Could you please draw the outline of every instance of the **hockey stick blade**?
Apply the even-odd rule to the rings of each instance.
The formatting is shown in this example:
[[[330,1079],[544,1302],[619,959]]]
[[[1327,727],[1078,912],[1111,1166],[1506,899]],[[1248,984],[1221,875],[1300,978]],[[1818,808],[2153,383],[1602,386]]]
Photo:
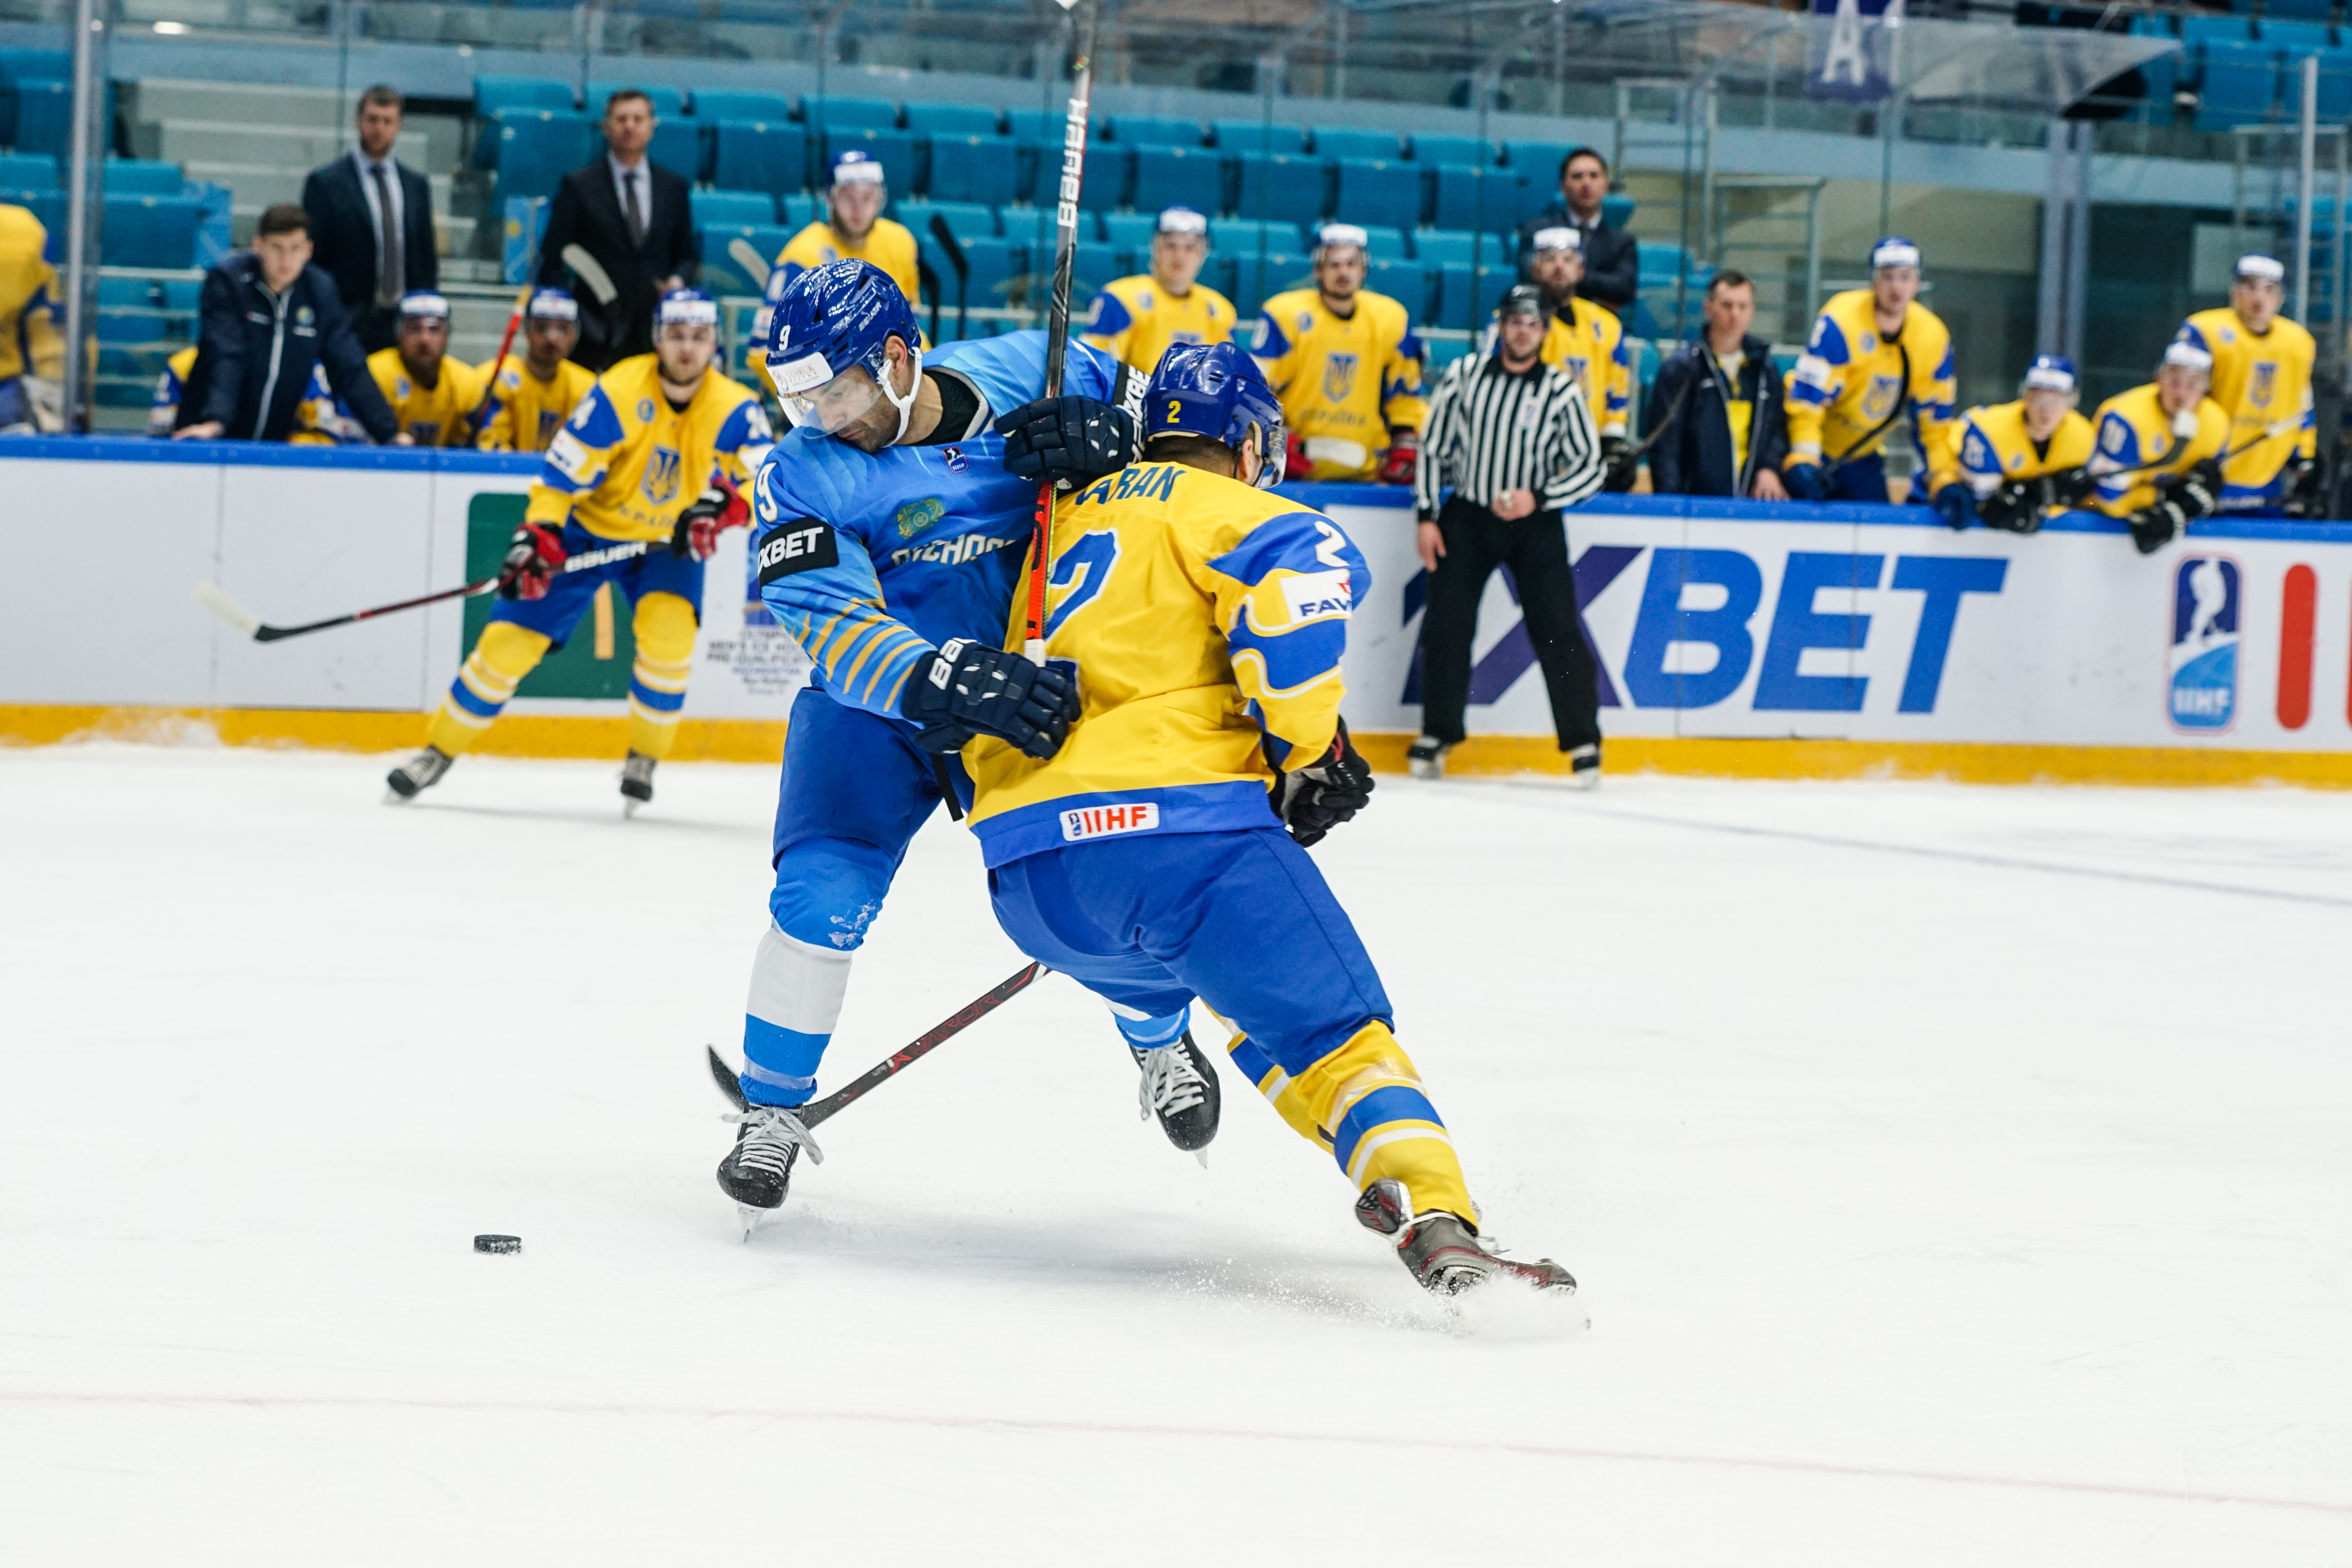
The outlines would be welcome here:
[[[1040,963],[1033,962],[830,1096],[794,1109],[803,1127],[813,1128],[828,1119],[1020,993],[1048,971]],[[716,1085],[740,1112],[750,1105],[739,1075],[712,1047],[706,1047],[707,1065]]]
[[[730,240],[726,246],[727,254],[743,271],[752,289],[763,290],[772,269],[771,265],[747,239],[739,236]]]
[[[195,597],[201,605],[240,635],[250,638],[257,637],[266,629],[259,618],[239,605],[215,583],[200,583],[195,589]]]
[[[561,249],[560,258],[592,291],[601,305],[610,306],[617,298],[617,291],[606,269],[582,245],[571,244]]]

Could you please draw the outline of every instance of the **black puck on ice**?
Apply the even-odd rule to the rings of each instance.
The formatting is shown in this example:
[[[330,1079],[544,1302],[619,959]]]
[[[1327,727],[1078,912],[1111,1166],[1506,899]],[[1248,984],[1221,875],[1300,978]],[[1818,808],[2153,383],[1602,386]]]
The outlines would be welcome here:
[[[520,1253],[522,1248],[520,1237],[509,1235],[484,1234],[473,1237],[473,1247],[478,1253],[493,1254],[506,1254]]]

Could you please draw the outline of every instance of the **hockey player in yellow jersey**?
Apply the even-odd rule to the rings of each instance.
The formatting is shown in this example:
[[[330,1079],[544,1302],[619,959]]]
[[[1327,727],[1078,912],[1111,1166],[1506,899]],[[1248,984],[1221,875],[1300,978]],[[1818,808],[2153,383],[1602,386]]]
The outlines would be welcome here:
[[[481,737],[547,650],[562,643],[606,582],[633,604],[635,658],[631,679],[629,747],[620,785],[628,811],[651,799],[654,764],[670,751],[687,688],[708,560],[721,531],[749,521],[738,486],[747,483],[771,444],[770,427],[754,395],[715,370],[717,304],[697,289],[664,294],[654,315],[655,353],[624,359],[598,378],[551,446],[500,570],[500,602],[430,725],[427,747],[387,779],[394,799],[406,800],[439,781],[457,756]]]
[[[1188,207],[1171,206],[1160,215],[1150,247],[1149,273],[1114,280],[1096,295],[1084,331],[1084,341],[1145,372],[1152,369],[1168,348],[1176,344],[1213,344],[1230,341],[1235,325],[1234,307],[1224,296],[1197,281],[1208,254],[1208,224],[1205,216]]]
[[[1507,1261],[1478,1242],[1478,1217],[1449,1133],[1391,1028],[1391,1010],[1369,955],[1305,849],[1369,801],[1371,775],[1340,721],[1341,659],[1351,605],[1370,585],[1362,555],[1329,518],[1270,492],[1285,450],[1280,407],[1251,359],[1231,344],[1171,349],[1147,391],[1144,460],[1068,496],[1057,506],[1048,577],[1045,659],[1076,669],[1082,711],[1060,751],[1044,759],[984,735],[963,747],[974,787],[971,823],[981,841],[999,922],[1030,955],[1092,989],[1124,1016],[1181,1027],[1196,996],[1239,1030],[1227,1050],[1291,1126],[1334,1158],[1355,1193],[1358,1219],[1392,1243],[1420,1283],[1447,1294],[1502,1275],[1567,1293],[1575,1281],[1555,1264]],[[967,738],[950,706],[925,744]],[[1023,636],[1019,599],[1006,646]]]
[[[755,314],[747,354],[756,355],[764,342],[773,307],[792,282],[804,272],[840,259],[864,260],[887,274],[917,312],[921,309],[918,244],[910,230],[880,214],[889,199],[883,165],[864,151],[852,148],[837,153],[832,168],[825,221],[810,223],[794,235],[781,250],[764,284],[764,303]],[[764,365],[751,365],[764,377]]]
[[[2222,461],[2231,425],[2228,415],[2208,395],[2212,361],[2204,349],[2178,339],[2167,347],[2154,380],[2103,403],[2095,415],[2095,453],[2088,467],[2096,482],[2095,506],[2101,511],[2126,522],[2141,553],[2151,553],[2218,508],[2223,483]]]
[[[1314,257],[1315,288],[1279,293],[1265,301],[1250,348],[1279,397],[1292,438],[1287,478],[1410,483],[1425,406],[1420,395],[1424,351],[1404,304],[1365,289],[1368,236],[1360,226],[1335,223],[1322,226]]]
[[[2232,420],[2221,501],[2223,510],[2276,510],[2296,516],[2313,513],[2321,500],[2324,476],[2317,461],[2312,383],[2316,344],[2305,329],[2283,316],[2284,268],[2276,258],[2249,253],[2237,261],[2228,306],[2195,312],[2183,322],[2177,339],[2205,351],[2212,359],[2210,396]]]
[[[1555,312],[1538,357],[1573,377],[1586,394],[1609,472],[1603,488],[1620,492],[1632,487],[1634,467],[1625,457],[1631,446],[1626,438],[1631,382],[1631,362],[1622,326],[1616,313],[1575,293],[1584,275],[1581,232],[1571,226],[1540,228],[1531,237],[1531,280],[1542,289]]]
[[[488,389],[477,418],[477,446],[484,450],[544,452],[574,408],[595,383],[595,374],[568,359],[578,340],[579,305],[566,289],[544,286],[535,290],[525,306],[522,353],[486,362],[477,369]]]
[[[0,202],[0,433],[64,430],[62,384],[65,340],[55,270],[45,258],[47,229],[26,207]]]
[[[368,369],[403,430],[420,447],[471,447],[475,442],[471,419],[481,393],[480,378],[472,368],[447,356],[451,309],[446,295],[423,290],[404,294],[397,311],[395,344],[368,356]]]
[[[1947,451],[1957,394],[1949,332],[1942,321],[1916,301],[1920,282],[1920,249],[1907,238],[1890,236],[1873,247],[1871,288],[1834,295],[1815,321],[1806,350],[1788,376],[1786,415],[1790,447],[1782,483],[1795,500],[1885,501],[1889,500],[1882,444],[1908,410],[1924,474],[1948,469]]]
[[[1949,467],[1930,476],[1925,488],[1946,523],[1958,531],[1980,521],[1987,528],[2023,533],[2036,532],[2048,514],[2080,505],[2091,493],[2095,483],[2085,469],[2093,450],[2092,426],[2076,410],[2080,393],[2073,362],[2063,355],[2040,355],[2028,366],[2016,401],[1967,411],[1948,450]]]

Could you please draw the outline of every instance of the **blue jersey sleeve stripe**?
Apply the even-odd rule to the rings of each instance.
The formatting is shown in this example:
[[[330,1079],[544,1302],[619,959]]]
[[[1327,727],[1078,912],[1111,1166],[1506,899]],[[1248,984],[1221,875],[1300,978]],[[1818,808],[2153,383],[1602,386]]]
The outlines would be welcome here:
[[[2185,321],[2178,335],[2178,341],[2188,342],[2210,353],[2212,347],[2194,321]]]
[[[1112,336],[1125,331],[1133,324],[1134,319],[1123,301],[1110,289],[1103,289],[1095,296],[1095,308],[1091,321],[1085,330],[1097,335]]]
[[[599,384],[593,386],[572,416],[569,426],[575,438],[584,447],[601,453],[620,443],[625,432],[605,389]]]
[[[1842,366],[1851,362],[1851,352],[1842,329],[1833,318],[1825,313],[1817,321],[1814,339],[1806,351],[1833,366]]]
[[[1318,556],[1334,536],[1344,541],[1346,536],[1320,512],[1303,510],[1279,514],[1258,524],[1235,548],[1208,563],[1211,569],[1255,589],[1274,570],[1285,568],[1303,574],[1328,570],[1331,564]],[[1354,569],[1353,546],[1349,542],[1342,552],[1342,560]],[[1365,590],[1358,588],[1355,595],[1360,600]]]
[[[1237,674],[1245,663],[1255,660],[1265,695],[1277,698],[1296,693],[1339,671],[1346,646],[1348,618],[1336,615],[1270,634],[1258,628],[1246,613],[1226,637]]]

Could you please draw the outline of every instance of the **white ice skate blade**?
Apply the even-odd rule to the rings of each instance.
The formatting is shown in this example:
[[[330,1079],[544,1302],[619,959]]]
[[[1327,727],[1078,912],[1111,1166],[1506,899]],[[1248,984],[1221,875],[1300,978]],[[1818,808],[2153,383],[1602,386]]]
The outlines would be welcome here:
[[[1600,789],[1601,782],[1601,769],[1593,768],[1571,773],[1565,782],[1565,787],[1572,791],[1590,793]]]
[[[640,806],[648,803],[641,802],[632,797],[624,797],[623,812],[625,820],[633,819]]]
[[[387,786],[383,792],[383,804],[395,806],[412,805],[415,797],[412,795],[403,795],[397,791]]]
[[[742,1241],[749,1243],[763,1223],[772,1218],[781,1211],[738,1204],[737,1208],[739,1221],[742,1227]]]
[[[1194,1156],[1203,1170],[1209,1168],[1209,1161],[1207,1152],[1205,1149],[1193,1151]]]

